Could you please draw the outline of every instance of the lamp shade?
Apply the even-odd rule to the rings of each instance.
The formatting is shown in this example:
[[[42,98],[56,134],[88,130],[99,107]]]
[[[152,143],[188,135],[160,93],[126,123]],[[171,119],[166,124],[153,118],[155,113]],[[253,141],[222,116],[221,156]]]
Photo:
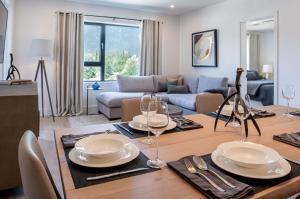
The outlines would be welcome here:
[[[32,40],[31,51],[31,55],[35,57],[51,57],[52,53],[52,45],[50,40],[44,39],[34,39]]]
[[[271,65],[263,65],[262,70],[263,73],[273,73],[273,66]]]

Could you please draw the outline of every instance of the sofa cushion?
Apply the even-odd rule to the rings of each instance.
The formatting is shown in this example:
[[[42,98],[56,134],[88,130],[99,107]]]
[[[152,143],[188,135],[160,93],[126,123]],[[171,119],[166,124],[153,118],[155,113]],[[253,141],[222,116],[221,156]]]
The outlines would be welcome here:
[[[167,93],[170,94],[188,94],[189,92],[188,86],[186,85],[168,85],[168,89]]]
[[[154,87],[153,76],[132,76],[118,75],[117,78],[119,89],[120,92],[152,92],[154,91]]]
[[[155,75],[153,76],[154,84],[154,91],[157,92],[167,92],[167,87],[168,83],[171,84],[182,85],[183,83],[183,77],[180,75],[172,75],[168,76],[160,75]]]
[[[169,100],[169,102],[175,105],[191,110],[195,111],[196,109],[196,98],[198,94],[168,94]]]
[[[102,92],[104,93],[99,93],[96,98],[98,102],[99,102],[107,106],[108,107],[113,108],[117,108],[121,107],[121,104],[122,100],[127,99],[135,98],[139,98],[143,96],[143,93],[133,92]]]
[[[199,77],[191,76],[185,76],[184,79],[184,85],[187,85],[189,89],[190,92],[193,93],[197,93],[197,89],[199,80]]]
[[[200,76],[199,79],[198,84],[197,93],[201,93],[207,90],[212,89],[217,89],[224,88],[228,87],[228,78],[222,77],[212,77]]]

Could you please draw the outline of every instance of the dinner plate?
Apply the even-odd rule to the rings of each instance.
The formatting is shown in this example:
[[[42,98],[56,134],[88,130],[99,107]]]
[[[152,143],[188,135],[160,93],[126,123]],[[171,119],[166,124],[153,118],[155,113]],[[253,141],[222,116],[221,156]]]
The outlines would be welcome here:
[[[145,125],[132,121],[128,123],[131,128],[141,131],[143,131],[147,132],[148,130],[146,126],[147,125]],[[168,125],[166,129],[166,130],[170,130],[176,128],[177,125],[176,124],[174,121],[170,120]]]
[[[257,168],[248,168],[239,166],[235,164],[235,163],[221,155],[219,150],[217,149],[212,153],[211,157],[213,162],[219,167],[224,170],[233,174],[245,177],[257,179],[274,179],[283,177],[287,175],[291,172],[291,167],[289,163],[284,159],[282,157],[276,162],[272,164],[265,165]]]
[[[136,158],[137,158],[140,152],[139,148],[134,144],[130,142],[124,145],[124,149],[121,151],[120,156],[118,159],[104,158],[98,159],[100,158],[87,157],[89,158],[80,158],[80,156],[79,152],[75,150],[75,148],[72,149],[69,153],[69,159],[74,163],[85,167],[98,168],[104,168],[117,166],[125,164],[132,161]]]
[[[127,136],[116,134],[100,134],[98,135],[92,135],[82,139],[76,142],[75,147],[75,149],[79,151],[86,156],[91,156],[95,158],[114,158],[112,157],[118,158],[120,155],[120,153],[123,149],[124,145],[131,141],[126,137]]]
[[[227,142],[222,144],[218,146],[218,149],[222,156],[240,166],[252,168],[256,168],[267,164],[271,164],[276,162],[279,160],[280,156],[276,151],[271,148],[268,147],[263,145],[250,142],[233,141],[231,142]]]

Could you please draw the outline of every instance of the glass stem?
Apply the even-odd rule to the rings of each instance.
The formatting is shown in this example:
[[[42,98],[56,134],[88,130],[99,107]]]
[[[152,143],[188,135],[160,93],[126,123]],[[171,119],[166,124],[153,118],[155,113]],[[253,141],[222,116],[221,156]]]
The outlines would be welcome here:
[[[240,120],[241,120],[241,127],[242,141],[244,142],[246,139],[245,125],[243,124],[245,124],[243,115]]]
[[[159,149],[158,151],[159,143],[159,136],[158,135],[154,136],[156,137],[156,156],[155,160],[158,160],[159,158]]]
[[[287,100],[287,113],[286,114],[288,115],[290,111],[289,112],[290,107],[289,109],[290,105],[290,100]]]

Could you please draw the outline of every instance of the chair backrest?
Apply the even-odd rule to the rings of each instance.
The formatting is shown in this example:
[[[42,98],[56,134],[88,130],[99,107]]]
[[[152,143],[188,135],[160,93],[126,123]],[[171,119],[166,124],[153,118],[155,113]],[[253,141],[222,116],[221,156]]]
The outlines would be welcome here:
[[[34,134],[30,131],[26,131],[22,137],[19,144],[18,154],[19,164],[21,175],[22,182],[25,196],[25,198],[32,199],[56,199],[61,198],[57,191],[47,165],[41,149],[37,139]]]
[[[197,113],[206,113],[216,111],[223,102],[224,100],[224,98],[222,94],[204,93],[202,93],[198,95],[196,99],[196,105]]]
[[[122,110],[122,114],[121,118],[122,122],[127,122],[132,121],[133,117],[141,114],[140,107],[140,103],[141,99],[139,98],[132,98],[134,99],[130,99],[122,100],[122,106],[121,104]]]

